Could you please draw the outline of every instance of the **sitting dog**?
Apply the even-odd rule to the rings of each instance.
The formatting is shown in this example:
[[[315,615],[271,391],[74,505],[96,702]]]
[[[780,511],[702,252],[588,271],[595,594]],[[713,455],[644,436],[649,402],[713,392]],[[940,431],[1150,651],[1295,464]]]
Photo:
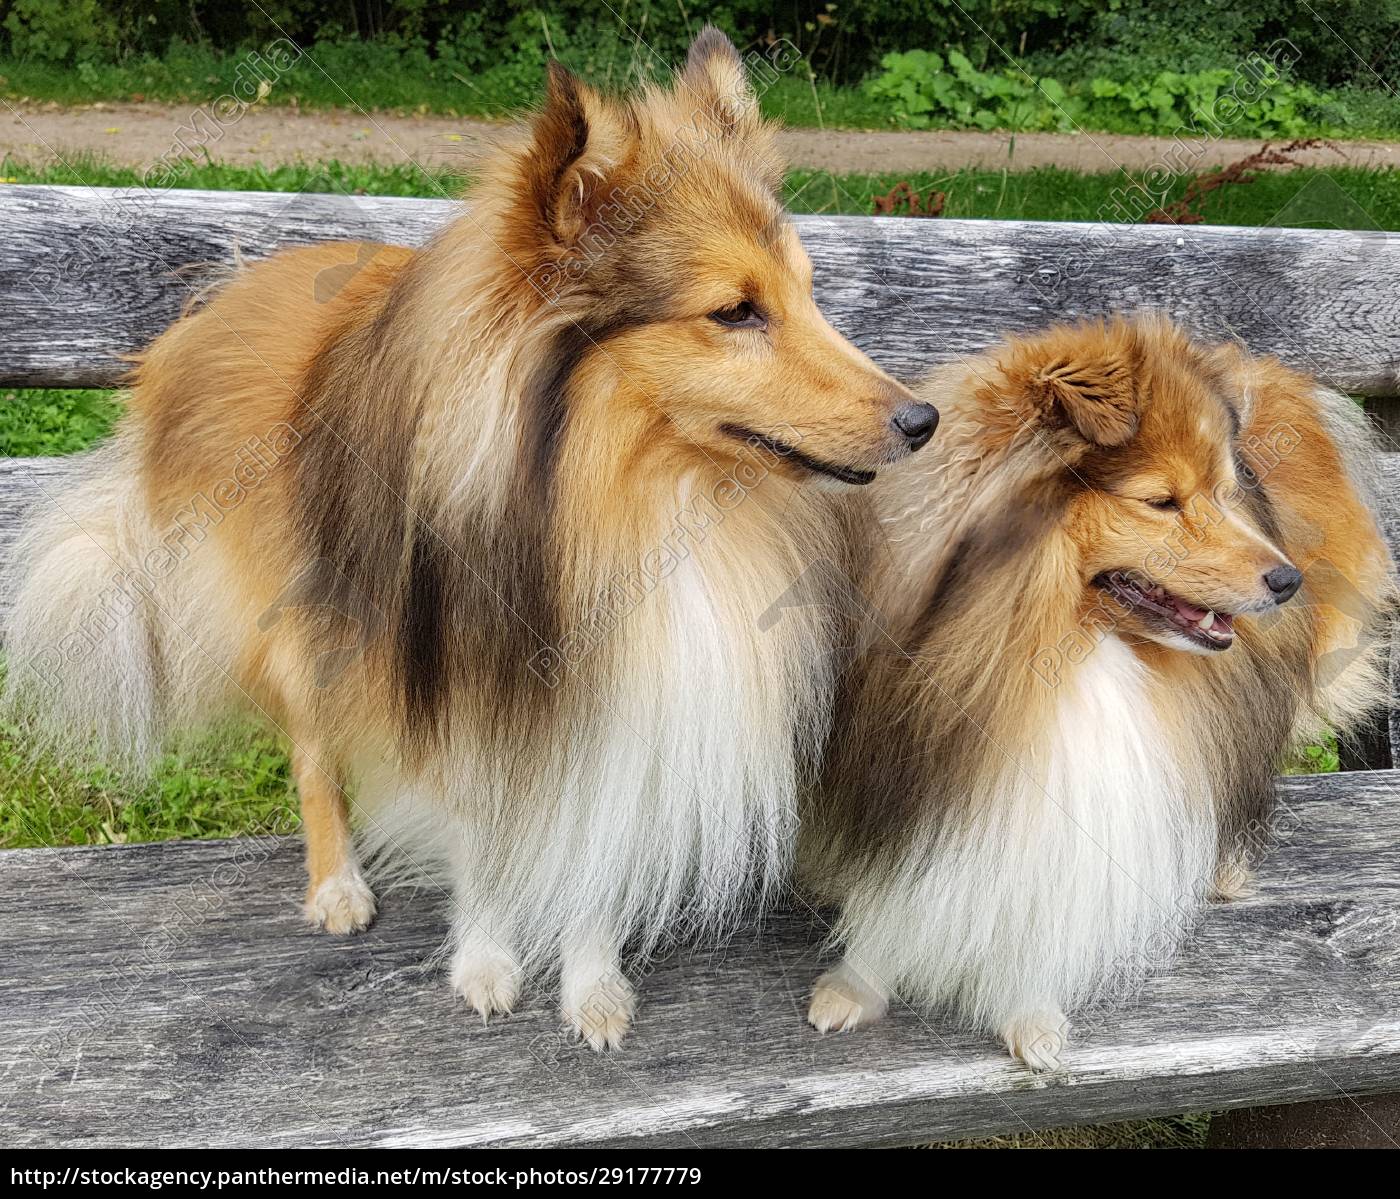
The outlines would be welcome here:
[[[892,995],[948,1009],[998,1036],[1032,1069],[1055,1068],[1066,1036],[1066,1012],[1139,973],[1176,943],[1209,896],[1234,897],[1247,885],[1250,851],[1267,840],[1276,771],[1292,748],[1331,731],[1344,736],[1382,696],[1381,635],[1394,591],[1389,557],[1367,504],[1372,478],[1370,433],[1358,405],[1270,359],[1195,342],[1165,319],[1154,316],[1052,328],[933,374],[916,390],[944,413],[935,449],[874,488],[889,549],[861,589],[882,620],[841,698],[823,783],[806,813],[801,860],[809,884],[842,907],[837,931],[847,956],[817,983],[809,1018],[819,1030],[845,1030],[882,1015]]]

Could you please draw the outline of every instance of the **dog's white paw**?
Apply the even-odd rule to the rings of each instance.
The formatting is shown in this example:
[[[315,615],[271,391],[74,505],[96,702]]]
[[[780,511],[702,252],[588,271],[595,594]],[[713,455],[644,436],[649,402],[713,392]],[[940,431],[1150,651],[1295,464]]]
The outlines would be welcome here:
[[[619,975],[612,975],[590,987],[567,987],[562,1000],[560,1014],[562,1024],[577,1037],[599,1052],[616,1049],[630,1029],[636,1011],[636,1001],[634,989]]]
[[[1033,1071],[1042,1072],[1058,1069],[1068,1033],[1068,1024],[1063,1014],[1057,1011],[1043,1011],[1029,1014],[1009,1021],[1002,1029],[1002,1037],[1010,1053]]]
[[[1209,899],[1213,902],[1231,902],[1241,900],[1248,897],[1254,893],[1254,873],[1246,863],[1236,858],[1226,858],[1219,863],[1209,893]]]
[[[849,1032],[862,1023],[873,1022],[883,1017],[888,1009],[888,999],[853,975],[852,971],[842,965],[822,975],[816,983],[808,1014],[808,1022],[819,1032]]]
[[[328,877],[309,891],[303,908],[306,919],[317,928],[336,935],[344,935],[363,931],[375,918],[377,910],[374,894],[355,866],[349,864]]]
[[[494,1013],[509,1014],[518,1000],[520,989],[521,973],[515,962],[503,952],[466,952],[459,950],[453,957],[449,972],[452,987],[486,1023]]]

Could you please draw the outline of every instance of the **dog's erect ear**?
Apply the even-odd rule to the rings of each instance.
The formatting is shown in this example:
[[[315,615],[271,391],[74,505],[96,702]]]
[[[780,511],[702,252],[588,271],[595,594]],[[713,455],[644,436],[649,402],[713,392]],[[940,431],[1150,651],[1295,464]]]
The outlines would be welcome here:
[[[1028,418],[1050,427],[1070,427],[1091,444],[1108,447],[1125,445],[1137,432],[1139,417],[1141,356],[1130,333],[1125,330],[1081,330],[1063,330],[1018,346],[1011,362],[1004,365],[1007,380],[1029,408]]]
[[[545,103],[533,122],[531,152],[525,160],[527,189],[545,237],[564,249],[575,245],[595,219],[612,188],[612,179],[626,156],[634,133],[626,111],[598,94],[556,61],[549,62]]]
[[[1067,360],[1050,365],[1040,372],[1034,382],[1041,388],[1045,403],[1055,405],[1086,440],[1101,446],[1120,446],[1131,440],[1138,428],[1137,382],[1133,363],[1122,356],[1107,359]]]
[[[758,103],[739,52],[726,35],[712,25],[707,25],[697,37],[690,48],[685,66],[678,79],[678,91],[683,103],[692,100],[724,135],[740,133],[758,116]]]

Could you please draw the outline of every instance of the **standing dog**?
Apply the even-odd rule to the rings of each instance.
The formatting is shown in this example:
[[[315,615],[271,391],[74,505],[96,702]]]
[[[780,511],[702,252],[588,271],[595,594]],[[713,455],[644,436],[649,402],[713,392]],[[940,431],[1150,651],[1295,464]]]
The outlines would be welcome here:
[[[1194,343],[1163,318],[1059,327],[933,375],[920,390],[945,413],[936,449],[876,491],[891,550],[868,595],[889,626],[876,636],[838,711],[826,779],[804,831],[803,861],[817,889],[840,902],[845,960],[818,982],[809,1018],[820,1031],[847,1029],[882,1015],[892,994],[951,1008],[968,1022],[999,1034],[1015,1056],[1038,1070],[1057,1065],[1068,1011],[1142,969],[1175,941],[1209,895],[1236,896],[1247,882],[1246,852],[1265,838],[1276,770],[1290,748],[1329,729],[1345,733],[1382,694],[1379,630],[1393,594],[1388,556],[1369,510],[1369,436],[1358,406],[1272,361]]]
[[[928,440],[937,416],[832,330],[812,301],[810,265],[777,199],[783,171],[733,45],[707,29],[672,90],[610,100],[552,65],[547,97],[527,136],[489,163],[463,214],[420,250],[338,243],[286,252],[241,272],[156,341],[141,361],[117,442],[90,462],[87,479],[29,533],[9,638],[13,696],[40,734],[145,761],[174,734],[242,709],[266,716],[290,737],[307,841],[307,917],[332,933],[362,930],[376,911],[351,834],[347,793],[362,818],[363,848],[449,881],[454,904],[450,982],[482,1016],[512,1008],[523,973],[559,963],[564,1022],[598,1049],[615,1045],[629,1027],[635,999],[618,966],[625,945],[646,948],[677,928],[712,930],[784,877],[795,841],[794,795],[831,710],[833,628],[816,615],[760,635],[761,610],[813,558],[850,539],[845,503],[813,482],[863,483]]]

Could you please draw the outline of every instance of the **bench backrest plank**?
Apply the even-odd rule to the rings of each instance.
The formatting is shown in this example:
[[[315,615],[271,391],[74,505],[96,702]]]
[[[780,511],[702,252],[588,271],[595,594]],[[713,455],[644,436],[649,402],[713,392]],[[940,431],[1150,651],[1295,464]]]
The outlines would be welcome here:
[[[1059,317],[1102,315],[1129,307],[1158,306],[1206,337],[1239,336],[1254,352],[1271,353],[1352,394],[1397,395],[1400,374],[1400,235],[1371,232],[815,216],[796,219],[816,265],[818,299],[838,327],[890,370],[908,376],[965,353],[982,350],[1008,332],[1038,328]],[[237,252],[254,258],[291,244],[358,237],[418,245],[458,209],[447,201],[339,195],[8,186],[0,195],[0,386],[91,387],[111,385],[123,371],[122,356],[142,347],[172,320],[202,280],[178,273],[198,264],[228,264]]]

